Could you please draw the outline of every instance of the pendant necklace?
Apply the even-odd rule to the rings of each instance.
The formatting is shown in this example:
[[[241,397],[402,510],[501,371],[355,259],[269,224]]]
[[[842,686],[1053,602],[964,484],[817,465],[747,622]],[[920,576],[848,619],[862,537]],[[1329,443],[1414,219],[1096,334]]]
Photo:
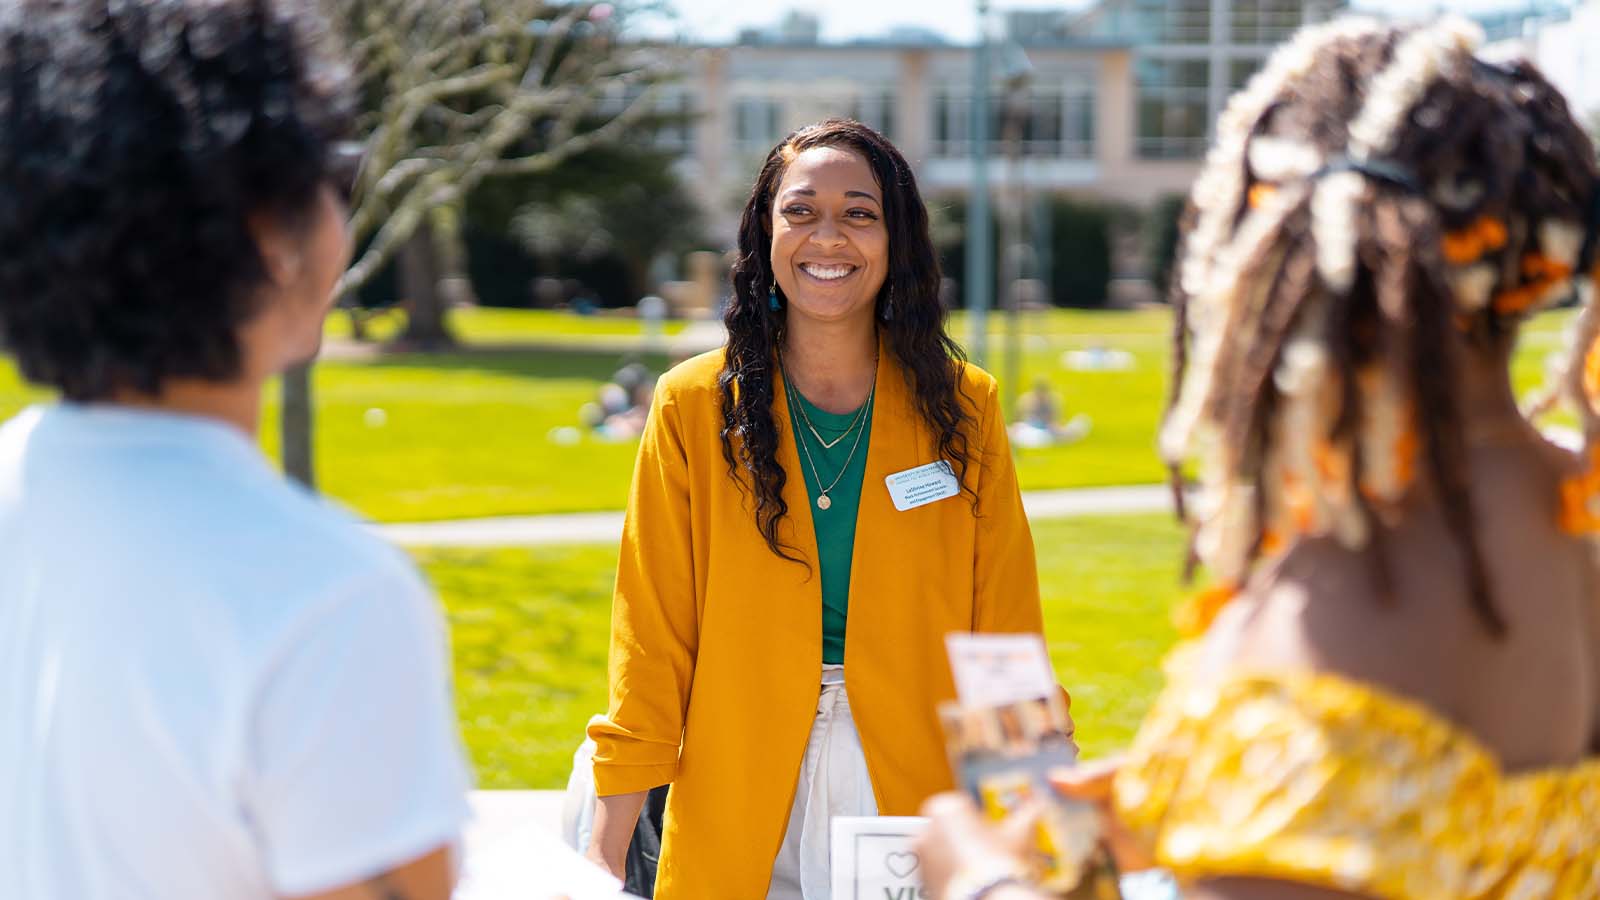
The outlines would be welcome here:
[[[825,511],[831,508],[832,501],[829,495],[842,479],[854,458],[866,429],[863,423],[870,420],[871,408],[874,402],[876,387],[875,380],[863,405],[849,428],[831,443],[826,442],[812,425],[804,409],[804,400],[795,389],[796,397],[793,405],[799,412],[801,417],[818,442],[826,449],[831,449],[852,431],[856,431],[855,440],[847,457],[838,474],[826,488],[822,488],[816,500],[817,509]],[[822,482],[820,472],[805,441],[797,435],[797,440],[816,483],[820,486]],[[792,388],[792,383],[780,360],[785,382]]]

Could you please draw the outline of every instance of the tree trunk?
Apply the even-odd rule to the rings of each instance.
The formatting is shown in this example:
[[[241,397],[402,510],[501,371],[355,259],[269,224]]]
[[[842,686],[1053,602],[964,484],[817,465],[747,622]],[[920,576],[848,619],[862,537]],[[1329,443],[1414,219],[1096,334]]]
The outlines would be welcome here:
[[[310,376],[310,363],[286,370],[281,381],[280,439],[283,467],[287,475],[309,488],[315,488],[312,446],[312,410]]]
[[[399,341],[408,348],[425,350],[451,346],[456,343],[446,324],[447,301],[439,286],[442,275],[438,251],[431,225],[425,219],[401,249],[399,255],[400,292],[408,312],[407,327]]]
[[[370,339],[366,329],[366,313],[359,305],[359,301],[352,300],[350,304],[345,310],[350,327],[351,340],[360,343],[365,343]]]

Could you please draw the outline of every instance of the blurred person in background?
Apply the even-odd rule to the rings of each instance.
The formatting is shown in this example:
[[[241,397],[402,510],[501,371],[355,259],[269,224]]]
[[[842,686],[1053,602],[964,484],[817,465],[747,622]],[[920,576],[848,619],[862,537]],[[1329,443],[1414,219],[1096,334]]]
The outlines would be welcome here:
[[[1156,863],[1176,874],[1191,896],[1211,898],[1589,898],[1600,896],[1600,578],[1594,553],[1600,515],[1600,318],[1592,299],[1600,193],[1592,144],[1554,88],[1527,63],[1497,65],[1475,58],[1479,30],[1458,20],[1402,28],[1353,19],[1303,32],[1229,106],[1195,193],[1180,263],[1180,375],[1160,440],[1170,463],[1201,462],[1194,549],[1219,586],[1198,598],[1189,618],[1204,635],[1171,657],[1168,684],[1121,764],[1062,776],[1067,792],[1106,804],[1111,841],[1127,867]],[[1517,407],[1509,365],[1521,323],[1581,286],[1589,296],[1555,387],[1573,405],[1587,440],[1580,456],[1547,442]],[[1034,898],[1005,835],[980,825],[965,799],[948,795],[929,806],[936,820],[925,846],[934,897]]]
[[[0,723],[0,897],[35,900],[236,900],[290,897],[445,900],[454,880],[452,850],[467,815],[468,776],[455,731],[444,633],[435,600],[407,560],[341,513],[283,480],[255,446],[263,383],[316,353],[335,284],[349,259],[340,140],[349,127],[345,74],[323,45],[324,27],[309,4],[290,0],[151,0],[123,3],[22,0],[0,10],[0,340],[28,380],[60,393],[0,426]]]
[[[1092,422],[1086,414],[1078,413],[1065,423],[1060,421],[1061,405],[1047,378],[1038,378],[1031,390],[1019,400],[1019,419],[1010,426],[1010,439],[1015,446],[1026,448],[1046,447],[1073,443],[1087,436]]]
[[[590,727],[599,796],[589,854],[618,876],[648,790],[669,783],[656,894],[658,898],[828,898],[830,817],[912,814],[926,797],[953,785],[935,706],[954,696],[944,639],[952,631],[1041,632],[1042,620],[1032,540],[1020,498],[995,380],[965,360],[945,330],[939,271],[925,209],[909,165],[885,138],[855,121],[829,120],[793,133],[766,157],[742,218],[726,349],[695,358],[664,375],[654,396],[632,486],[613,610],[609,713]],[[918,494],[893,495],[888,478],[925,467]]]

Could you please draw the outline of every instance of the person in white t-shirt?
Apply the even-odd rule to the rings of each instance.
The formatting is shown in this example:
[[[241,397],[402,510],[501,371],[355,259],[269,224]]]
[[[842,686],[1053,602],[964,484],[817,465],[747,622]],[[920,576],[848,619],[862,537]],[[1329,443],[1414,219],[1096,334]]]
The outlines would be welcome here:
[[[150,0],[128,3],[21,0],[0,11],[0,340],[28,380],[57,389],[62,401],[30,408],[0,426],[0,897],[9,900],[249,900],[290,897],[442,900],[450,895],[469,782],[453,720],[445,635],[436,603],[409,563],[350,519],[280,478],[254,444],[263,382],[317,351],[325,315],[350,251],[337,162],[350,107],[341,70],[316,43],[324,29],[305,3],[288,0]]]

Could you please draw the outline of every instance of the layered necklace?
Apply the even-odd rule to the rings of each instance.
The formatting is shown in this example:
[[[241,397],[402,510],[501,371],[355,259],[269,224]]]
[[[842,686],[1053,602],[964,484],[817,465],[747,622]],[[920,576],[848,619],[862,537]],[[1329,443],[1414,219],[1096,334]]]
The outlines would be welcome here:
[[[786,385],[796,394],[792,404],[806,428],[824,449],[831,450],[854,432],[854,439],[850,451],[838,473],[826,487],[822,487],[816,500],[817,507],[824,512],[833,506],[830,494],[837,486],[848,470],[860,446],[861,440],[867,429],[864,424],[870,420],[876,389],[876,377],[865,401],[845,430],[831,441],[826,440],[812,422],[806,410],[806,400],[799,393],[780,358],[780,366]],[[805,460],[817,485],[821,487],[823,479],[813,457],[808,443],[802,437],[798,441]]]

